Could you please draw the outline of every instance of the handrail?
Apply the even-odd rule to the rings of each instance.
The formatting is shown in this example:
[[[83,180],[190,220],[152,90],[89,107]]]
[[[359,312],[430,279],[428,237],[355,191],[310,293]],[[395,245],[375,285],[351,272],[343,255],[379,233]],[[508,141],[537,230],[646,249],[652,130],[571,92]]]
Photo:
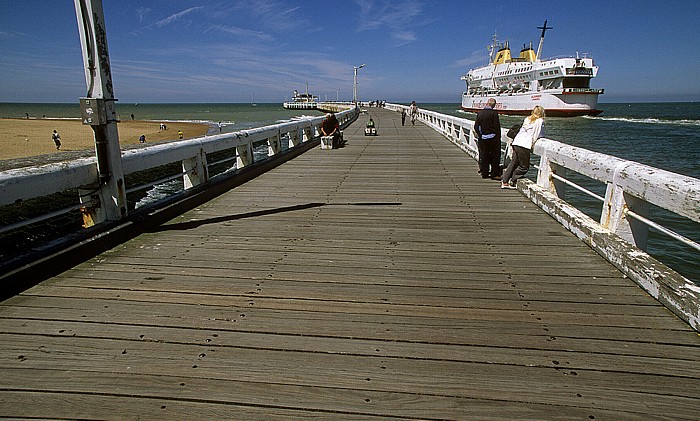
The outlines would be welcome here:
[[[182,163],[182,171],[162,179],[184,178],[185,190],[206,182],[214,175],[209,175],[209,166],[235,160],[235,167],[239,169],[254,164],[253,145],[264,142],[268,144],[267,158],[282,152],[280,141],[285,136],[288,140],[288,149],[294,149],[320,137],[320,127],[324,116],[305,118],[257,128],[175,142],[147,146],[121,152],[124,176],[174,163]],[[0,171],[0,207],[69,190],[78,189],[93,191],[99,180],[97,171],[96,158],[91,157],[33,167]],[[358,118],[358,108],[344,109],[335,114],[342,128]],[[230,156],[208,163],[206,157],[213,153],[229,151]],[[39,216],[28,221],[11,224],[13,229],[28,225],[35,221],[46,219]],[[101,205],[94,203],[95,196],[84,198],[84,207]],[[152,181],[139,186],[128,188],[129,192],[153,186]],[[69,206],[65,212],[73,211],[81,206]],[[9,231],[9,225],[0,228],[0,232]]]
[[[700,180],[608,155],[569,145],[549,139],[541,138],[536,143],[532,152],[540,157],[536,183],[526,179],[519,180],[518,189],[638,284],[650,294],[697,330],[700,330],[700,286],[662,264],[645,253],[649,228],[656,230],[696,250],[700,250],[700,244],[650,220],[651,204],[700,224]],[[479,159],[473,121],[419,108],[418,119],[444,136],[475,159]],[[595,221],[564,200],[564,193],[567,184],[602,201],[602,215],[600,221]],[[605,197],[598,196],[566,177],[567,169],[607,185]],[[407,106],[387,103],[386,108],[394,111],[409,110]],[[502,129],[502,139],[506,139],[507,130]]]

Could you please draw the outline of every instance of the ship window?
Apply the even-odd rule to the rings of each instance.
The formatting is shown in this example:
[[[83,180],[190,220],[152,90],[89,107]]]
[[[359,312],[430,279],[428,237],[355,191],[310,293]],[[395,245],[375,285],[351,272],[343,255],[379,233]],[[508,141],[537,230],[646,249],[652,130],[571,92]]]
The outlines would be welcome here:
[[[590,88],[590,78],[570,77],[566,77],[563,81],[563,88]]]

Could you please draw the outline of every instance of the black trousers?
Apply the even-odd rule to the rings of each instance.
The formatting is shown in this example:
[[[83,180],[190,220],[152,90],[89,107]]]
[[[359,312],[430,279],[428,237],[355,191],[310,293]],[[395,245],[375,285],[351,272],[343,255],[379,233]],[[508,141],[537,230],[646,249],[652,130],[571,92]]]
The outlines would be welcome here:
[[[503,176],[502,182],[506,183],[510,181],[514,184],[518,179],[523,178],[528,171],[530,166],[531,150],[518,146],[513,146],[513,157]]]
[[[481,140],[478,142],[479,152],[479,162],[480,172],[483,178],[501,176],[502,172],[500,161],[501,150],[500,149],[500,140],[496,139],[491,139],[487,140]]]

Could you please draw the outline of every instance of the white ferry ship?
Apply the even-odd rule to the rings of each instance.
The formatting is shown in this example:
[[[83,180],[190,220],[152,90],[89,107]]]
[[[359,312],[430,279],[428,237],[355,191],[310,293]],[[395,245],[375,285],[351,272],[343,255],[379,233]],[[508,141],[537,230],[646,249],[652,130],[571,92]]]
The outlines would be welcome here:
[[[318,105],[318,97],[314,95],[308,93],[308,85],[307,83],[306,93],[301,94],[296,90],[293,91],[292,101],[284,102],[282,106],[286,109],[316,109]]]
[[[591,78],[597,77],[598,68],[590,57],[578,57],[555,58],[544,60],[540,59],[545,33],[549,28],[545,19],[541,35],[537,53],[533,50],[532,43],[521,50],[518,57],[513,57],[507,41],[503,44],[499,43],[495,36],[490,51],[490,61],[489,65],[471,70],[460,79],[466,82],[467,87],[462,96],[462,108],[467,111],[477,112],[483,108],[490,97],[495,99],[497,112],[504,114],[528,115],[535,105],[539,105],[545,108],[547,116],[564,116],[599,115],[603,110],[597,108],[598,97],[605,90],[590,88]]]

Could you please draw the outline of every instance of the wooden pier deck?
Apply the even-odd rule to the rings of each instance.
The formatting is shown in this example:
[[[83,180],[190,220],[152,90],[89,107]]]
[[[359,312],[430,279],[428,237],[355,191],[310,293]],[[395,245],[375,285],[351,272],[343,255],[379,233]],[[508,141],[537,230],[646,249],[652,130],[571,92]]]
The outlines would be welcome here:
[[[163,225],[0,304],[0,418],[83,419],[297,419],[351,420],[372,419],[697,419],[700,409],[700,336],[519,193],[500,189],[498,182],[479,178],[476,163],[431,129],[420,124],[402,126],[396,113],[370,108],[381,136],[363,137],[364,115],[346,131],[347,147],[330,151],[315,149]]]

